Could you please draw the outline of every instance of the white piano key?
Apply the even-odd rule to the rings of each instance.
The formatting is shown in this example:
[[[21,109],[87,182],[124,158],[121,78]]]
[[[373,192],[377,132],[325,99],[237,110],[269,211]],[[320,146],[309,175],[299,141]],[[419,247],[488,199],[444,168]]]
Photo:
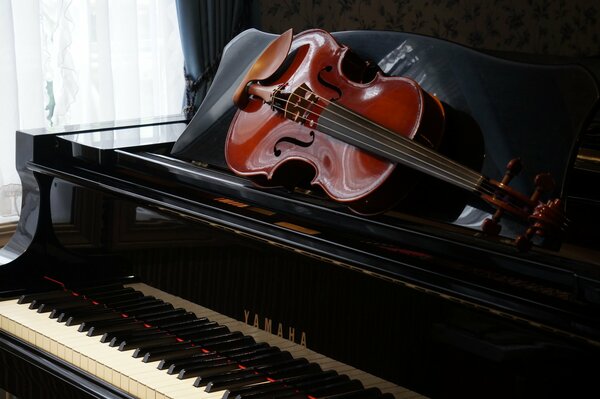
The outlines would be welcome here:
[[[136,397],[153,399],[174,398],[221,398],[224,391],[209,393],[193,386],[194,379],[179,380],[176,375],[170,375],[156,368],[159,362],[144,363],[139,359],[131,357],[134,351],[120,351],[116,348],[100,342],[100,336],[90,337],[77,331],[78,326],[69,326],[29,309],[26,305],[17,305],[16,300],[0,301],[0,329],[22,339]],[[378,387],[384,392],[392,393],[397,399],[423,398],[419,394],[393,384],[322,355],[295,343],[183,299],[143,284],[130,285],[146,295],[151,295],[170,303],[175,307],[180,307],[228,327],[232,331],[238,331],[251,336],[258,342],[266,342],[288,352],[295,358],[305,358],[309,361],[319,364],[324,370],[334,370],[351,378],[361,381],[365,387]]]

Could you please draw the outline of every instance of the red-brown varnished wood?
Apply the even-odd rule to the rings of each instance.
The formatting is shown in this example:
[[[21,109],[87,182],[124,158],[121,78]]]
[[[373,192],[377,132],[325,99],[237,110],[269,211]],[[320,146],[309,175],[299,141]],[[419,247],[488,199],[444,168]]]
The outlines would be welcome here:
[[[290,166],[303,165],[314,170],[313,184],[319,186],[333,199],[346,203],[354,210],[363,213],[374,213],[384,210],[403,197],[411,187],[412,172],[378,156],[373,155],[321,132],[307,123],[302,124],[286,118],[261,98],[241,94],[239,89],[235,96],[249,98],[243,110],[236,113],[226,139],[225,154],[229,167],[238,174],[250,177],[260,184],[282,181],[278,174],[282,170],[289,172]],[[322,107],[330,101],[398,134],[432,147],[439,145],[443,131],[443,109],[439,101],[425,92],[413,80],[401,77],[388,77],[378,72],[370,82],[359,82],[343,73],[345,58],[350,50],[338,44],[330,34],[320,30],[302,32],[293,39],[290,56],[294,59],[286,65],[282,73],[259,83],[274,89],[283,84],[282,91],[287,93],[304,84],[321,99],[310,111],[316,113],[309,118],[318,123]],[[400,185],[398,175],[407,181]]]

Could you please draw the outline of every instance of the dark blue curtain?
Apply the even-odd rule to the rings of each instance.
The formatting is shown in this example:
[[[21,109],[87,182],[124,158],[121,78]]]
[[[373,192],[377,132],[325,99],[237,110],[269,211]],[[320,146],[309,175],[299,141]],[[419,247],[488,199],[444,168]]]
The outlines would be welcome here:
[[[243,30],[253,26],[252,9],[252,1],[236,0],[177,0],[177,9],[180,33],[184,58],[184,70],[186,82],[186,88],[184,112],[188,120],[192,118],[196,110],[204,97],[217,69],[224,46],[236,35]]]

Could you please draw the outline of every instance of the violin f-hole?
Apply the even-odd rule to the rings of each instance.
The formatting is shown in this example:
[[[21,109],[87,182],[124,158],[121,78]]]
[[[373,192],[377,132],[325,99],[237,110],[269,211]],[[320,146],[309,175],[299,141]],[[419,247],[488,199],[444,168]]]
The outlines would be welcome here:
[[[325,72],[331,72],[333,69],[333,67],[329,65],[320,70],[317,76],[318,81],[324,86],[336,92],[338,97],[330,98],[330,101],[335,101],[342,97],[342,90],[338,87],[331,83],[327,81],[322,77],[322,73]]]
[[[311,137],[310,141],[308,141],[304,142],[295,138],[291,137],[283,137],[278,140],[277,141],[274,146],[273,152],[276,157],[279,157],[281,154],[281,150],[277,147],[280,143],[285,142],[286,142],[306,148],[310,146],[314,143],[315,137],[315,133],[311,130],[309,134],[310,138]]]

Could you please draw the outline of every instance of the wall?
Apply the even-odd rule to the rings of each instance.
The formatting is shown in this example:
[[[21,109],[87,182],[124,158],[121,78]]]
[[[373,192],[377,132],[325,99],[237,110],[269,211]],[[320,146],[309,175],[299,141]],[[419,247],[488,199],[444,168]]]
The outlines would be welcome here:
[[[262,30],[278,33],[292,27],[297,31],[318,27],[331,31],[362,29],[373,29],[412,32],[446,39],[480,49],[561,56],[600,56],[600,2],[596,0],[443,0],[343,0],[336,1],[318,0],[307,1],[299,0],[258,0],[260,18]]]

